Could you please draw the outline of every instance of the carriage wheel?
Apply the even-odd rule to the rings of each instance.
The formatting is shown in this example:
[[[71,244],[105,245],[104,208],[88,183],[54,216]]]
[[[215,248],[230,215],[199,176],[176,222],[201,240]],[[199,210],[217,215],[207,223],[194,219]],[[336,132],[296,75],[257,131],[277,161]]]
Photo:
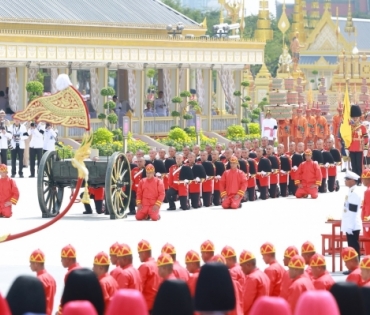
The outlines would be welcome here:
[[[45,218],[56,216],[59,212],[62,203],[64,191],[64,187],[58,186],[54,179],[53,172],[53,165],[57,157],[57,153],[54,151],[48,151],[44,153],[40,163],[38,170],[37,189],[40,208],[42,212],[42,217]]]
[[[130,166],[129,162],[124,154],[119,152],[115,152],[110,158],[108,162],[106,175],[105,182],[106,204],[107,210],[109,211],[111,219],[121,219],[127,217],[128,207],[130,202],[131,194],[131,183]]]

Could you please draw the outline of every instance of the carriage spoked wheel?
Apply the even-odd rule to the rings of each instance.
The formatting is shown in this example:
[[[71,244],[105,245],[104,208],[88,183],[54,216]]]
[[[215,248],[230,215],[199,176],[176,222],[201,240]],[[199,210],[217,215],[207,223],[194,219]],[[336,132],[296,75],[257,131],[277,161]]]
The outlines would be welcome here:
[[[131,194],[131,185],[130,166],[129,162],[124,154],[120,152],[115,152],[110,158],[108,162],[106,175],[105,182],[106,204],[107,210],[109,211],[111,219],[121,219],[127,217],[128,207],[130,202]]]
[[[53,165],[57,158],[57,153],[54,151],[48,151],[44,153],[44,154],[40,162],[40,165],[38,169],[37,188],[38,197],[40,208],[42,212],[42,217],[45,218],[56,216],[60,210],[63,198],[64,191],[64,187],[58,185],[54,179],[53,172]]]

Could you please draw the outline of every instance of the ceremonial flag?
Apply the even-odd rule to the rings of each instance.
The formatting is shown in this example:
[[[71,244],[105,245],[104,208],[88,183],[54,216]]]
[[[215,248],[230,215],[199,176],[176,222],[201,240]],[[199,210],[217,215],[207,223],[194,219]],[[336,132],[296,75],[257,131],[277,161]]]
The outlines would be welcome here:
[[[345,148],[349,147],[352,141],[352,132],[350,122],[350,116],[351,106],[349,98],[348,89],[347,84],[346,87],[343,106],[343,119],[340,128],[340,133],[343,140],[345,144]]]

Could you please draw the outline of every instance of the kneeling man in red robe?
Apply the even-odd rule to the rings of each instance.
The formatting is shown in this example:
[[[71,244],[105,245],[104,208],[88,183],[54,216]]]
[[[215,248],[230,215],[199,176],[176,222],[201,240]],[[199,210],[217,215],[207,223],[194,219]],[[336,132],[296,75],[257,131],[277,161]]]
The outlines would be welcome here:
[[[8,172],[6,164],[1,164],[0,167],[0,217],[10,218],[12,215],[12,205],[16,205],[18,201],[19,197],[19,192],[15,181],[8,177]]]
[[[248,185],[248,181],[244,172],[238,169],[239,162],[237,158],[233,156],[229,159],[230,165],[230,169],[224,172],[219,183],[222,201],[222,207],[225,209],[236,209],[240,207],[240,204]]]
[[[310,194],[312,199],[316,199],[318,196],[318,187],[321,186],[322,180],[322,176],[320,168],[318,164],[312,160],[312,152],[309,148],[304,152],[305,156],[305,161],[299,165],[299,167],[296,173],[295,185],[299,186],[295,195],[298,198],[307,198]]]
[[[160,219],[159,210],[165,195],[164,185],[162,180],[155,177],[155,167],[151,164],[146,165],[146,177],[141,180],[137,189],[136,198],[137,209],[136,218],[138,220],[142,220],[150,218],[151,220],[156,221]]]

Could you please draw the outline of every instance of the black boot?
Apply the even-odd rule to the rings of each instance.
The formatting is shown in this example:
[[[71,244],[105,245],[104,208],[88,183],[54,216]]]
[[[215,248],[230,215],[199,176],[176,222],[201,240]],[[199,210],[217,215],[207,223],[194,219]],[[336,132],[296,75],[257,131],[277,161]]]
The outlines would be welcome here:
[[[84,204],[85,210],[83,213],[84,214],[92,214],[92,209],[90,205],[91,204]]]

